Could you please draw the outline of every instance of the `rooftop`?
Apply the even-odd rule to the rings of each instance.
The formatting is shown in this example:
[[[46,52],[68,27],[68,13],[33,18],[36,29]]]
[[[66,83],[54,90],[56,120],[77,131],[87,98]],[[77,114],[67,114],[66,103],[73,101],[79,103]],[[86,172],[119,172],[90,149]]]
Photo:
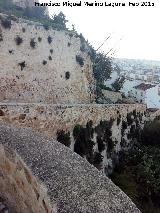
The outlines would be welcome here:
[[[149,84],[142,83],[138,85],[133,88],[141,90],[145,91],[156,86],[157,85]]]

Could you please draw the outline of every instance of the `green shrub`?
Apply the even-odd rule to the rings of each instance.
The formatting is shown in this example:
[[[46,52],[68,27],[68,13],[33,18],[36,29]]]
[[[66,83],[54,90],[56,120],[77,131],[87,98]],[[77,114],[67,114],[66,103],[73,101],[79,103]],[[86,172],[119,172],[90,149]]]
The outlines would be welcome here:
[[[57,132],[57,141],[63,144],[68,147],[70,147],[71,142],[70,137],[70,133],[68,132],[65,133],[63,130],[61,130]]]
[[[86,159],[91,163],[93,163],[93,150],[94,142],[91,140],[93,136],[93,133],[92,122],[88,122],[86,125],[86,127],[83,127],[80,125],[79,124],[74,127],[73,132],[73,136],[75,140],[74,151],[78,154],[83,157],[86,156]]]
[[[22,43],[23,43],[23,39],[19,36],[18,35],[15,39],[16,44],[19,45]]]
[[[6,18],[7,19],[2,19],[1,22],[2,27],[3,25],[3,28],[7,29],[11,29],[11,20]]]
[[[101,152],[105,149],[105,145],[102,138],[99,136],[97,136],[98,149],[100,153]]]
[[[94,159],[93,164],[96,165],[94,164],[99,164],[103,161],[103,157],[100,153],[96,152],[94,154]]]
[[[45,60],[43,60],[42,64],[45,65],[47,64],[47,61]]]
[[[53,49],[50,49],[50,53],[53,54]]]
[[[128,113],[127,114],[127,121],[128,125],[131,125],[133,123],[132,112]]]
[[[26,64],[25,65],[25,61],[22,62],[18,64],[21,68],[21,71],[25,68]]]
[[[146,145],[156,145],[160,146],[160,121],[158,120],[154,120],[153,122],[149,122],[145,124],[144,129],[142,131],[142,143]]]
[[[36,43],[34,38],[33,37],[30,41],[30,44],[31,48],[35,49],[33,48],[35,48],[37,43]]]
[[[70,72],[67,71],[65,74],[65,78],[67,81],[70,77]]]
[[[52,57],[50,56],[47,58],[50,60],[52,60]]]
[[[3,40],[3,36],[0,32],[0,42],[4,41]]]
[[[79,62],[79,64],[82,68],[84,64],[84,59],[79,55],[76,55],[76,60],[78,64]]]
[[[26,31],[26,29],[24,28],[22,28],[22,32],[25,33]]]
[[[118,118],[117,116],[117,125],[119,125],[121,121],[121,117],[120,114]]]
[[[38,37],[38,41],[41,42],[42,40],[42,38],[40,37]]]
[[[53,43],[52,42],[52,37],[50,36],[49,35],[47,39],[49,44]]]

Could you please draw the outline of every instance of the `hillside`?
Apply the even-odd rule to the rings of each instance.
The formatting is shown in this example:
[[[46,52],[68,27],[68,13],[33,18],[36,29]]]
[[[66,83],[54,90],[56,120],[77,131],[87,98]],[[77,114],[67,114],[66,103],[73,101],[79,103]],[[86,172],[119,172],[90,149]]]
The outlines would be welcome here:
[[[113,66],[115,66],[117,64],[119,68],[123,71],[131,72],[132,71],[140,71],[140,70],[142,71],[153,70],[153,69],[158,71],[159,73],[160,71],[160,61],[145,60],[137,59],[132,59],[118,58],[114,58],[113,61]]]

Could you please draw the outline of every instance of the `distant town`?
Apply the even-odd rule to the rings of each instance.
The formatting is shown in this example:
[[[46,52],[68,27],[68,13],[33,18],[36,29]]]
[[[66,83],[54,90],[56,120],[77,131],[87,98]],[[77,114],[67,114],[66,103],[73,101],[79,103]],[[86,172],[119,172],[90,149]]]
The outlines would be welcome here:
[[[111,75],[111,78],[106,82],[106,86],[110,87],[111,84],[118,78],[124,76],[125,80],[122,89],[121,87],[121,92],[126,98],[130,99],[130,102],[136,102],[143,103],[147,105],[147,108],[159,108],[160,106],[160,62],[158,61],[139,60],[131,59],[118,59],[114,58],[112,66],[113,66],[113,71]]]

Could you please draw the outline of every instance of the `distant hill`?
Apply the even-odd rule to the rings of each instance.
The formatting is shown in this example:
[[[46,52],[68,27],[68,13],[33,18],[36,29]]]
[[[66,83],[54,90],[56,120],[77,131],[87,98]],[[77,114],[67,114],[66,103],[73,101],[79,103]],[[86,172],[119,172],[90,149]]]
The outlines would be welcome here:
[[[145,71],[154,70],[158,70],[160,73],[160,61],[147,60],[139,59],[134,59],[118,58],[114,58],[113,61],[113,69],[117,70],[116,69],[117,65],[119,67],[121,71],[138,71],[142,70]]]

